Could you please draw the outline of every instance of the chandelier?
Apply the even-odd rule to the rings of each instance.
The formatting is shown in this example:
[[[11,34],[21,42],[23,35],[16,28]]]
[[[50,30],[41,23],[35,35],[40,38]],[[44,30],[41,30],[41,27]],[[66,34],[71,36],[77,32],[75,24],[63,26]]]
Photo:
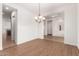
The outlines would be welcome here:
[[[36,22],[41,23],[44,19],[45,21],[45,17],[41,15],[40,6],[40,2],[38,5],[39,8],[38,11],[39,12],[37,17],[36,15],[34,18]]]

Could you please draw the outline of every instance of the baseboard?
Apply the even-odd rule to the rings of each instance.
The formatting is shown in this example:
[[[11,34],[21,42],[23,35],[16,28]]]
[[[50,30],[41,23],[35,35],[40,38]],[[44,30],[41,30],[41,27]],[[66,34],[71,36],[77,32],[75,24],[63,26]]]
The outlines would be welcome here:
[[[79,46],[77,46],[77,47],[79,51]]]
[[[0,51],[4,49],[2,48],[0,48]]]
[[[73,46],[77,47],[77,45],[76,44],[68,43],[69,42],[64,42],[64,44]]]

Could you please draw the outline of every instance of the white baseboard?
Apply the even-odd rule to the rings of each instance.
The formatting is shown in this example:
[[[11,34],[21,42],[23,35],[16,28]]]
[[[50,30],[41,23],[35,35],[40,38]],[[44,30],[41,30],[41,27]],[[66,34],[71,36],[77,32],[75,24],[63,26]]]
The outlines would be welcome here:
[[[3,48],[0,48],[0,50],[3,50]]]
[[[76,47],[79,49],[79,46]]]
[[[66,42],[63,43],[65,44],[74,46],[78,47],[76,46],[78,45],[70,43]]]

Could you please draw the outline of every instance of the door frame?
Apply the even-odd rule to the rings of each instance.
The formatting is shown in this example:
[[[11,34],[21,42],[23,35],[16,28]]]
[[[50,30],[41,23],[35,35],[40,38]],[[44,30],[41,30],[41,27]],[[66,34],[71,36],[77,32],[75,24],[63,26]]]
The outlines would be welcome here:
[[[19,11],[15,8],[9,5],[7,5],[8,6],[12,8],[15,9],[14,11],[16,11],[16,20],[15,21],[16,23],[15,24],[16,25],[15,27],[15,33],[16,33],[14,41],[15,40],[15,44],[14,44],[15,47],[17,45],[17,20],[18,18],[17,18],[17,12]],[[3,35],[3,31],[2,31],[2,49],[4,50],[4,49],[7,49],[3,47],[3,37],[4,35]],[[2,12],[3,12],[3,5],[6,5],[5,3],[2,4]],[[11,20],[10,21],[11,22],[11,32],[12,32],[12,23]],[[3,20],[3,16],[2,16],[2,20]],[[3,29],[3,25],[2,25],[2,29]],[[8,46],[7,48],[9,48]],[[2,21],[3,22],[3,21]],[[3,24],[3,23],[2,24]],[[12,37],[11,38],[12,38]]]

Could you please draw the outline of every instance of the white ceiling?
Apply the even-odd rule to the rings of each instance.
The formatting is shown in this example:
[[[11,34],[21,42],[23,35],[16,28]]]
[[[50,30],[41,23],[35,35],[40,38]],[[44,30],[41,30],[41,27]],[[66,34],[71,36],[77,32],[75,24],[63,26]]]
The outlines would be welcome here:
[[[46,14],[51,12],[57,8],[61,7],[67,4],[65,3],[40,3],[40,5],[41,15],[46,15]],[[26,9],[33,13],[37,15],[38,13],[38,5],[39,3],[21,3],[20,5],[23,7],[28,8]]]
[[[4,4],[2,6],[3,15],[5,15],[10,16],[12,12],[12,11],[17,10],[12,7]],[[7,8],[9,9],[6,9]]]
[[[10,21],[10,19],[12,11],[17,10],[12,7],[7,5],[4,5],[3,3],[2,7],[2,11],[4,20],[6,21]],[[7,10],[7,8],[8,8],[8,9]]]
[[[41,15],[44,16],[49,15],[47,14],[51,13],[58,8],[62,7],[69,4],[70,3],[40,3],[40,4]],[[37,16],[39,12],[38,8],[39,10],[38,4],[39,6],[39,3],[14,3],[17,5],[22,7],[26,9],[30,12],[36,16]],[[8,6],[9,8],[9,10],[7,10],[4,8],[8,5],[4,6],[6,5],[3,5],[3,10],[6,14],[8,12],[9,13],[13,11],[14,9],[12,7]]]

